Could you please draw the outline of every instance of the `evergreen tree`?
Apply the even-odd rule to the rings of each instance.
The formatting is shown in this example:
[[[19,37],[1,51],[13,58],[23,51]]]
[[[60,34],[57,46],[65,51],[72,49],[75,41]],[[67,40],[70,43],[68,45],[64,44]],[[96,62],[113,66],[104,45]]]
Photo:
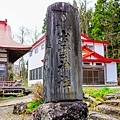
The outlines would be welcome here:
[[[98,0],[96,4],[95,5],[95,11],[93,15],[92,23],[92,27],[91,34],[93,38],[99,40],[97,39],[102,40],[104,39],[104,33],[105,35],[104,31],[105,27],[105,22],[106,18],[105,18],[106,4],[106,0]]]
[[[102,40],[106,40],[110,43],[108,47],[108,52],[105,54],[109,57],[115,58],[119,58],[120,56],[119,44],[120,42],[120,32],[119,34],[120,30],[120,6],[118,2],[114,0],[108,0],[110,1],[104,0],[98,0],[96,5],[95,6],[95,10],[94,15],[92,20],[92,24],[91,35],[93,39]]]
[[[46,18],[44,18],[44,20],[42,28],[42,33],[46,33]]]

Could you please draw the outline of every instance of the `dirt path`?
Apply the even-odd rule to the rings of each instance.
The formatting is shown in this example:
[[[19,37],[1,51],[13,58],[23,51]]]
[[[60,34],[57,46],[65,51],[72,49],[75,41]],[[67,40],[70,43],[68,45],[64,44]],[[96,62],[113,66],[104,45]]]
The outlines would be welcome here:
[[[26,116],[22,115],[16,115],[12,113],[13,109],[13,106],[7,106],[3,107],[0,107],[0,120],[32,120],[32,115],[24,115]]]
[[[27,102],[31,102],[33,98],[33,96],[34,95],[30,94],[27,96],[21,97],[8,100],[0,101],[0,107],[12,105],[22,102],[25,102],[23,103]]]
[[[0,120],[32,120],[32,115],[16,115],[11,112],[13,112],[13,108],[14,104],[22,102],[28,102],[32,101],[33,96],[31,93],[30,95],[18,98],[16,98],[9,100],[0,101]]]

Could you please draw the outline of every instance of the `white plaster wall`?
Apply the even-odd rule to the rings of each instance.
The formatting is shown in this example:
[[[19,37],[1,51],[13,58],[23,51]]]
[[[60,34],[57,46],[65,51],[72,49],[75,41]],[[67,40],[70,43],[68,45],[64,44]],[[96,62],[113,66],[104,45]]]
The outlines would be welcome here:
[[[95,43],[94,46],[94,51],[103,56],[104,56],[104,45],[103,44]]]
[[[85,39],[82,35],[81,38],[82,39],[86,40],[86,37]]]
[[[96,59],[94,60],[98,59],[92,55],[88,57],[85,58],[88,59]]]
[[[106,70],[107,75],[106,78],[107,76],[107,81],[105,82],[117,82],[117,66],[116,62],[111,62],[113,63],[106,64],[106,68],[107,72]]]
[[[38,79],[40,80],[31,80],[28,82],[28,86],[31,86],[32,84],[41,83],[43,84],[43,79]]]
[[[82,42],[82,46],[85,45],[93,45],[94,47],[94,44],[90,42]]]
[[[43,66],[43,62],[40,61],[44,59],[44,57],[45,49],[41,50],[41,45],[40,45],[38,46],[37,47],[33,49],[32,55],[33,56],[29,57],[29,68],[30,70],[35,68]],[[38,48],[38,53],[35,54],[35,49]]]
[[[45,49],[45,47],[42,51],[41,49],[41,45],[46,43],[44,42],[34,48],[32,51],[33,51],[32,54],[31,58],[29,55],[28,64],[28,85],[31,86],[29,85],[34,84],[38,82],[39,82],[43,83],[43,79],[35,80],[29,80],[29,73],[30,75],[29,71],[36,68],[43,66],[43,62],[42,61],[40,61],[44,59]],[[35,54],[35,49],[38,48],[38,53]]]

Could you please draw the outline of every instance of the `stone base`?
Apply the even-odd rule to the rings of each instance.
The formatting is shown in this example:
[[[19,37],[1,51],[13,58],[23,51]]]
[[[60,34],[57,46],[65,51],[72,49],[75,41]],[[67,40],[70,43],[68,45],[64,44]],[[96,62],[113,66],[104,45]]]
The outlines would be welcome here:
[[[51,103],[47,103],[40,106],[33,114],[33,120],[87,120],[88,111],[87,106],[87,104],[82,102],[83,101],[76,101],[74,102],[65,102]]]

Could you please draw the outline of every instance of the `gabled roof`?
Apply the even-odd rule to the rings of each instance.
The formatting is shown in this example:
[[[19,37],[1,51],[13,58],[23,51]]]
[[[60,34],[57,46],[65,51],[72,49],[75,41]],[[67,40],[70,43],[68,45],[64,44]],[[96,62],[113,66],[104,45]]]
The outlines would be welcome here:
[[[32,45],[32,49],[33,48],[37,46],[43,42],[44,42],[46,38],[46,34],[43,35],[43,36]]]
[[[106,41],[104,41],[94,40],[83,34],[80,34],[82,42],[87,42],[94,43],[98,43],[106,45],[110,43]],[[32,45],[32,49],[33,48],[40,44],[46,40],[46,34],[43,35],[43,36]]]
[[[106,58],[103,56],[88,48],[86,47],[88,46],[84,46],[83,45],[82,50],[86,51],[86,54],[82,55],[83,62],[98,62],[107,63],[116,62],[120,62],[120,59],[116,59]],[[89,58],[88,59],[88,57],[89,57]],[[94,58],[94,59],[93,60],[93,58]]]
[[[106,45],[110,43],[106,41],[94,40],[83,34],[81,34],[81,38],[82,42],[87,42],[94,43],[98,43]]]
[[[83,62],[98,62],[107,63],[116,62],[120,62],[120,59],[116,59],[106,58],[103,56],[102,56],[94,51],[86,47],[88,46],[84,45],[82,48],[83,51],[87,51],[87,54],[83,54],[82,56],[83,60]],[[81,35],[81,38],[82,42],[85,42],[98,43],[106,45],[110,43],[107,43],[109,42],[103,41],[94,40],[83,34],[79,34]],[[44,34],[41,38],[32,45],[32,49],[33,48],[40,44],[46,40],[46,34]],[[40,61],[44,62],[44,58],[43,60]],[[95,58],[93,60],[92,56],[93,57]],[[90,57],[92,58],[88,58],[89,57]]]
[[[87,47],[86,45],[82,47],[82,51],[86,51],[86,54],[83,54],[82,57],[83,62],[96,62],[107,63],[116,62],[120,62],[120,59],[114,59],[106,58],[92,50],[88,48]],[[41,62],[44,62],[44,59],[42,59]],[[88,57],[89,57],[89,58],[88,59]]]
[[[17,42],[12,39],[11,30],[10,26],[8,25],[7,24],[7,20],[3,21],[0,21],[0,48],[5,49],[8,51],[9,55],[9,62],[13,63],[14,62],[28,52],[31,48],[31,46],[27,46]]]

